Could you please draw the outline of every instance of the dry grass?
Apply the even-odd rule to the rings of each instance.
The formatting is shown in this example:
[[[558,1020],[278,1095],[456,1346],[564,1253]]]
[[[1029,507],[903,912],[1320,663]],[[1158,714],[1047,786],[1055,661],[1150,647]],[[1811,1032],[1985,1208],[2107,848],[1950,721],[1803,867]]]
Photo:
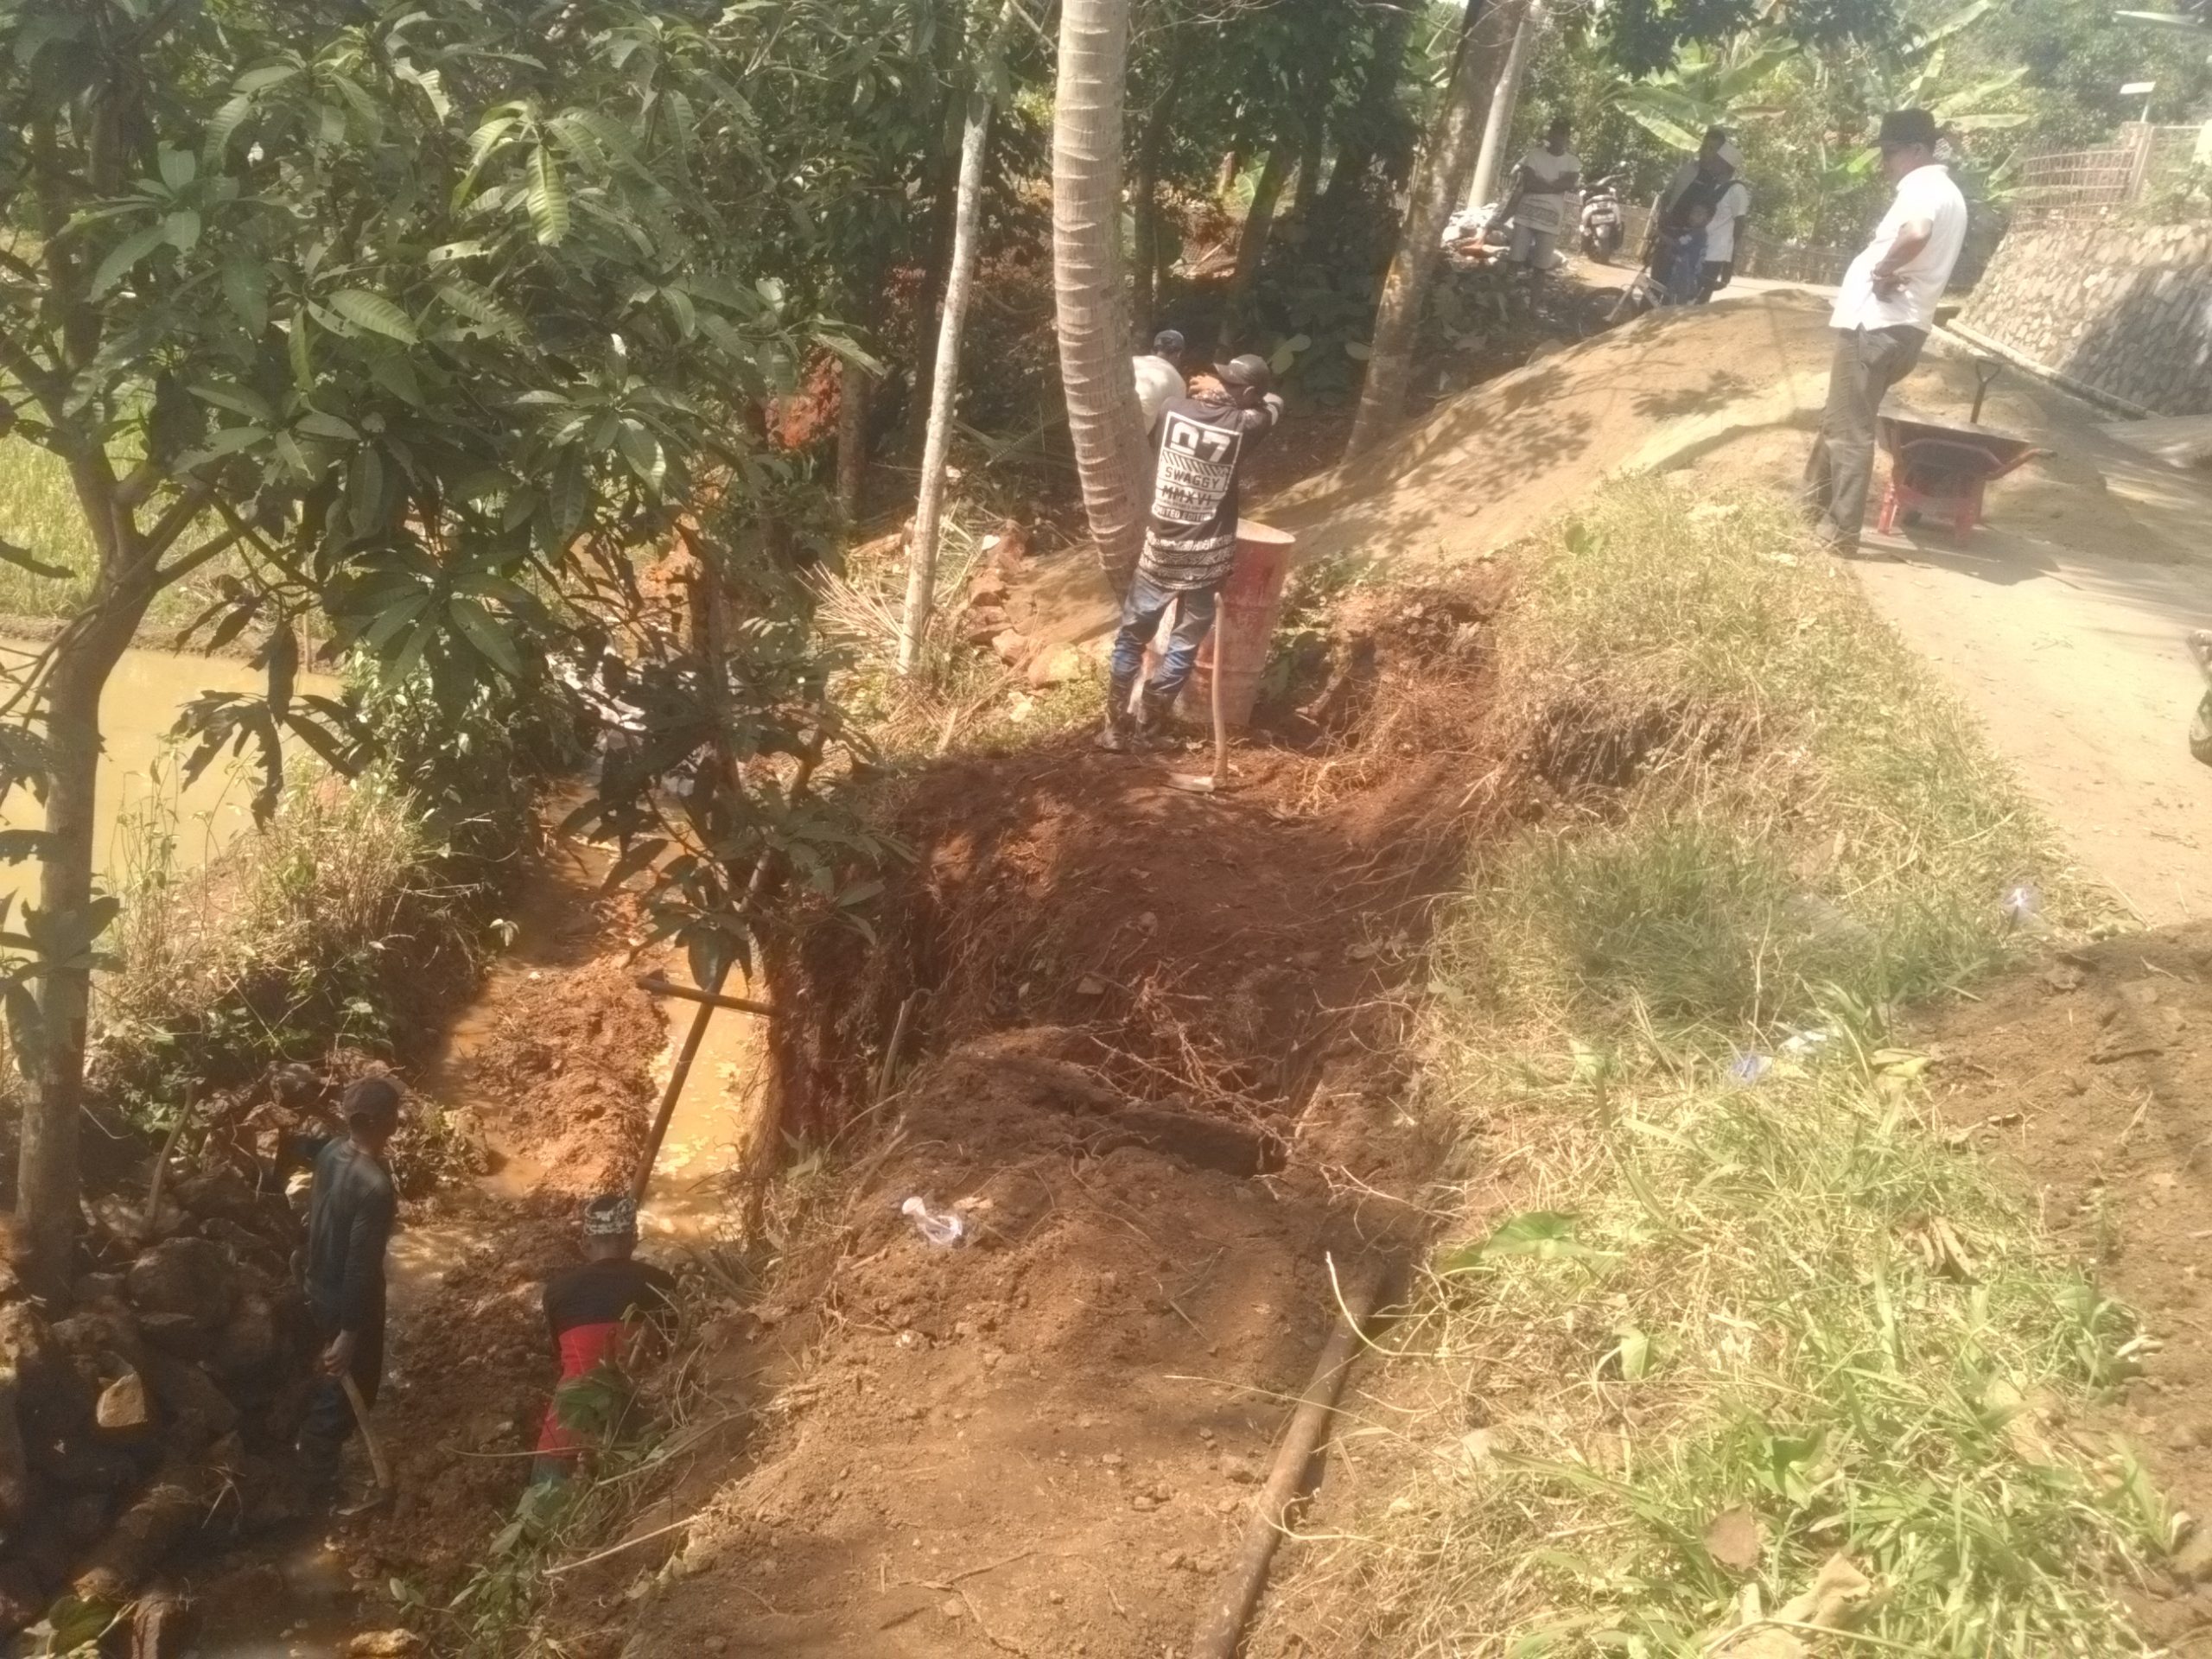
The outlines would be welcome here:
[[[2005,894],[2029,882],[2062,926],[2093,923],[2094,904],[1959,710],[1865,610],[1854,587],[1805,550],[1783,503],[1747,499],[1699,518],[1687,493],[1650,482],[1616,488],[1543,549],[1503,626],[1502,669],[1529,764],[1562,787],[1551,811],[1484,862],[1440,941],[1420,1039],[1427,1106],[1459,1124],[1470,1178],[1445,1195],[1446,1230],[1370,1427],[1351,1438],[1371,1489],[1272,1610],[1255,1652],[1498,1656],[1719,1654],[1747,1612],[1771,1616],[1840,1555],[1866,1580],[1838,1616],[1852,1630],[1773,1652],[2107,1656],[2142,1650],[2108,1586],[2171,1545],[2174,1523],[2131,1452],[2078,1427],[2080,1407],[2126,1371],[2132,1321],[2051,1248],[2017,1198],[1926,1122],[1918,1093],[1925,1058],[1883,1046],[1890,1002],[1961,983],[2019,943]]]
[[[894,761],[1002,748],[1100,718],[1103,691],[1095,675],[1034,690],[989,652],[963,643],[957,633],[969,582],[988,556],[986,535],[958,501],[949,505],[943,525],[932,625],[916,672],[903,677],[895,667],[906,572],[903,545],[893,537],[852,550],[842,570],[816,578],[818,622],[827,640],[848,652],[851,664],[842,675],[837,695],[876,750]]]
[[[120,967],[99,981],[96,1015],[104,1063],[143,1088],[168,1073],[189,1083],[217,1056],[282,1056],[327,1043],[383,1047],[389,999],[378,994],[416,941],[408,935],[455,911],[461,896],[435,875],[441,849],[410,798],[372,774],[351,785],[316,776],[293,785],[268,827],[243,835],[201,870],[181,874],[174,861],[175,812],[157,800],[124,829],[119,884],[124,898],[116,942]]]

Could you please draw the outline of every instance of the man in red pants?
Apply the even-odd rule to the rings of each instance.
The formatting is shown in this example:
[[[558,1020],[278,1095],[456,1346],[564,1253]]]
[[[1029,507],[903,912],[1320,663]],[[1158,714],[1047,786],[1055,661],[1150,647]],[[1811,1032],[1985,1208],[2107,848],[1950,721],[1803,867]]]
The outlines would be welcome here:
[[[582,1226],[585,1262],[551,1278],[543,1294],[543,1304],[559,1368],[559,1378],[541,1429],[532,1474],[533,1484],[563,1480],[575,1471],[593,1430],[611,1430],[626,1402],[627,1387],[622,1374],[627,1332],[637,1324],[672,1315],[675,1282],[664,1271],[633,1259],[638,1238],[636,1202],[626,1197],[607,1196],[593,1198],[585,1206]]]

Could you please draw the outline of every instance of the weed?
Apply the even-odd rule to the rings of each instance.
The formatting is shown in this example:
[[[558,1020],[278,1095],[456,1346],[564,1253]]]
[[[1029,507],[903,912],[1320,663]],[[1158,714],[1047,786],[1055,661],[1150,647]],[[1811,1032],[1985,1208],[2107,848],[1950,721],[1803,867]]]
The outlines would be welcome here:
[[[1724,1633],[1821,1586],[1822,1618],[1853,1626],[1849,1649],[1964,1656],[2111,1655],[2144,1650],[2106,1586],[2170,1546],[2173,1523],[2135,1459],[2069,1426],[2075,1408],[2124,1375],[2133,1322],[2041,1236],[2026,1205],[1922,1120],[1920,1056],[1887,1046],[1890,1005],[1956,984],[2007,955],[2006,887],[2030,878],[2070,926],[2093,920],[2096,906],[1959,711],[1866,612],[1854,588],[1807,559],[1784,503],[1747,497],[1694,518],[1686,492],[1645,482],[1613,488],[1544,548],[1500,630],[1510,718],[1534,753],[1567,708],[1601,733],[1637,734],[1604,785],[1577,779],[1547,817],[1484,860],[1440,940],[1420,1038],[1427,1102],[1464,1128],[1469,1182],[1397,1345],[1406,1414],[1367,1432],[1396,1446],[1396,1490],[1297,1581],[1274,1617],[1329,1653],[1660,1656],[1719,1651]]]

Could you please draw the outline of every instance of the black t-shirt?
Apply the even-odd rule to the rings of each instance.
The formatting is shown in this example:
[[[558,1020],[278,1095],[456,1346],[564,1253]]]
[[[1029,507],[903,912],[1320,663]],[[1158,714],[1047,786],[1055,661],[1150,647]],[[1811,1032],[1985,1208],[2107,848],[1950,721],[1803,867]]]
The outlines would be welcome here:
[[[305,1288],[318,1315],[344,1331],[360,1332],[382,1325],[385,1304],[385,1256],[396,1215],[396,1192],[389,1173],[377,1159],[346,1136],[328,1141],[315,1155],[309,1204]]]
[[[545,1287],[543,1305],[553,1344],[561,1358],[563,1376],[582,1376],[610,1354],[614,1336],[631,1318],[654,1319],[672,1312],[676,1281],[662,1269],[632,1259],[611,1258],[582,1263],[554,1277]]]
[[[1211,587],[1225,577],[1232,563],[1238,513],[1238,474],[1243,457],[1275,426],[1280,405],[1272,402],[1249,410],[1217,397],[1169,400],[1161,412],[1151,509],[1139,572],[1162,589],[1174,593]]]

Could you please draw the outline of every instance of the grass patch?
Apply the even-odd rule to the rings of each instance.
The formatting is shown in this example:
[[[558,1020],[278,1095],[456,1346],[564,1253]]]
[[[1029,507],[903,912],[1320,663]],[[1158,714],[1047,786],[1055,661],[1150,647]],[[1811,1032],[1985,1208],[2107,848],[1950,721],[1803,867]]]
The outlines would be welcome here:
[[[65,463],[48,451],[19,438],[0,438],[0,538],[28,550],[36,559],[72,570],[70,578],[44,578],[12,563],[0,563],[0,613],[38,617],[65,614],[82,601],[94,556]]]
[[[1645,481],[1616,487],[1542,548],[1502,626],[1503,671],[1533,764],[1560,788],[1554,808],[1483,862],[1440,941],[1421,1037],[1427,1104],[1460,1126],[1471,1168],[1414,1319],[1398,1332],[1400,1390],[1427,1405],[1375,1431],[1399,1449],[1396,1489],[1300,1577],[1278,1616],[1332,1653],[1539,1656],[1759,1654],[2106,1655],[2145,1651],[2107,1586],[2171,1543],[2172,1518],[2131,1452],[2078,1427],[2079,1408],[2126,1370],[2132,1319],[2049,1244],[2014,1193],[1930,1129],[1919,1094],[1925,1057],[1885,1046],[1891,1004],[1955,985],[2004,959],[2021,941],[2010,891],[2038,893],[2037,927],[2092,925],[2095,903],[1960,710],[1866,609],[1854,584],[1807,553],[1785,503],[1747,497],[1702,513],[1686,489]],[[1727,1641],[1744,1620],[1777,1617],[1849,1627],[1827,1637],[1770,1624]]]
[[[51,453],[20,437],[0,437],[0,538],[27,550],[37,559],[72,572],[67,577],[44,577],[14,564],[0,561],[0,615],[32,619],[64,618],[74,613],[88,597],[95,556],[65,463]],[[234,554],[218,557],[156,595],[146,618],[151,643],[167,643],[166,636],[197,616],[218,593],[221,577],[240,574],[245,567]],[[214,528],[213,518],[187,533],[186,547]]]

